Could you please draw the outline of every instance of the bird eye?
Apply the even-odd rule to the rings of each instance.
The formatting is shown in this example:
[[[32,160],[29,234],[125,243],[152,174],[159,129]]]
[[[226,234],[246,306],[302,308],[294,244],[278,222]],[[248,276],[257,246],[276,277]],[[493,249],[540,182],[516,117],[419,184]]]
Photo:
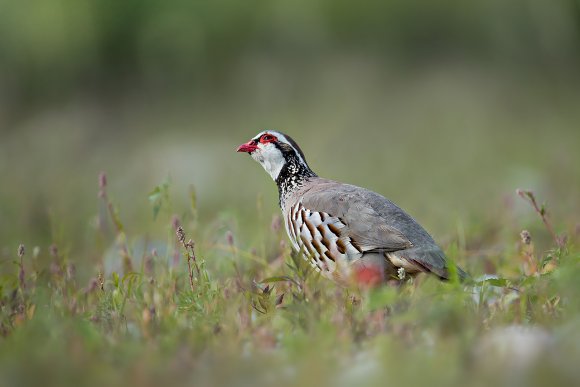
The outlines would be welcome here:
[[[275,141],[276,139],[275,137],[269,134],[264,134],[260,139],[262,143],[265,143]]]

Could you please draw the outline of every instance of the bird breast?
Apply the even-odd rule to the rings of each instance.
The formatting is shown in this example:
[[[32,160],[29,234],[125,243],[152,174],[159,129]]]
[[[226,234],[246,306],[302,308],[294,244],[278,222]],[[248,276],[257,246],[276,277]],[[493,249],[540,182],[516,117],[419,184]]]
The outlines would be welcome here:
[[[288,235],[296,250],[300,251],[305,258],[315,270],[332,279],[337,275],[344,276],[348,275],[350,264],[362,256],[362,252],[344,232],[347,225],[340,219],[329,214],[306,208],[299,202],[285,210],[285,224]]]

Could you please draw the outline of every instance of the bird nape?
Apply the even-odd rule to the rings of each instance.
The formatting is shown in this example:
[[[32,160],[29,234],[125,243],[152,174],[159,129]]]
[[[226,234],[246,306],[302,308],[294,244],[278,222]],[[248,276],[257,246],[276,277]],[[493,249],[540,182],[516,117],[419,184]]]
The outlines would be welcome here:
[[[424,228],[402,209],[385,197],[367,189],[319,177],[311,170],[302,151],[295,141],[287,135],[280,132],[267,130],[260,133],[237,148],[237,152],[246,152],[264,168],[276,183],[279,194],[279,202],[288,236],[296,250],[300,251],[313,268],[324,276],[342,284],[355,283],[360,285],[375,286],[391,280],[400,280],[423,272],[432,274],[443,280],[449,280],[455,272],[460,280],[467,279],[467,274],[458,267],[451,268],[443,252]]]

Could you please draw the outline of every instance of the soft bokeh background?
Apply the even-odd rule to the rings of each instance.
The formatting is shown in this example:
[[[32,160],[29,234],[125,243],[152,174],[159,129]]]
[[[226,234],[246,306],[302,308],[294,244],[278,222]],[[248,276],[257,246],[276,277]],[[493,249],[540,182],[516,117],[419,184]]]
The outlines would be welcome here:
[[[32,322],[13,333],[1,357],[6,371],[4,382],[30,379],[36,384],[58,368],[64,384],[86,379],[107,383],[115,379],[102,369],[132,369],[121,373],[137,385],[166,381],[166,374],[188,375],[194,363],[197,380],[251,381],[262,366],[292,375],[301,369],[279,367],[286,359],[308,359],[302,362],[312,373],[311,383],[333,374],[336,364],[345,364],[347,385],[363,376],[381,382],[383,375],[358,350],[359,332],[326,316],[342,304],[327,296],[326,302],[307,304],[300,310],[320,327],[310,330],[290,329],[278,314],[272,326],[263,319],[237,336],[237,304],[250,307],[247,294],[236,294],[235,302],[229,300],[231,263],[206,262],[214,279],[211,286],[225,291],[218,304],[232,312],[194,313],[171,275],[160,276],[153,302],[139,292],[125,315],[114,301],[125,293],[109,276],[103,294],[82,289],[94,277],[102,255],[119,261],[118,241],[109,222],[109,238],[101,238],[106,209],[97,197],[100,171],[108,172],[108,194],[118,209],[131,247],[145,241],[173,240],[169,221],[174,213],[187,222],[187,232],[198,242],[203,256],[220,256],[210,249],[234,234],[236,245],[247,251],[266,242],[274,246],[283,237],[270,231],[272,217],[277,211],[277,189],[260,167],[246,155],[235,153],[235,147],[266,127],[289,133],[302,147],[311,166],[320,175],[377,190],[411,212],[461,264],[475,274],[498,267],[514,276],[521,263],[515,261],[519,230],[531,229],[538,256],[554,245],[535,213],[515,194],[516,187],[534,190],[540,201],[546,201],[557,231],[577,241],[580,209],[580,3],[576,0],[215,1],[118,0],[0,0],[0,266],[3,284],[16,283],[13,263],[18,244],[25,243],[28,283],[37,283],[29,262],[34,246],[47,267],[51,259],[48,246],[54,243],[68,264],[76,267],[76,279],[60,286],[60,270],[37,270],[39,283],[23,296],[26,313],[12,296],[13,309],[0,305],[3,320],[13,328],[28,314]],[[409,318],[417,322],[424,343],[405,352],[406,314],[371,345],[383,350],[396,372],[399,364],[425,364],[423,376],[414,366],[388,375],[405,381],[439,376],[439,382],[462,379],[472,339],[502,319],[508,322],[553,325],[561,355],[543,377],[548,381],[575,374],[578,317],[565,297],[574,301],[574,264],[553,281],[564,290],[538,290],[537,302],[523,319],[508,304],[495,321],[492,313],[482,322],[476,313],[462,313],[465,294],[457,296],[460,302],[430,302],[437,285],[429,285]],[[168,182],[171,206],[165,200],[161,215],[155,220],[148,195],[159,183]],[[270,352],[238,359],[249,345],[273,343],[286,349],[269,368]],[[222,319],[226,339],[215,339],[207,320]],[[156,306],[160,329],[148,338],[147,325]],[[339,349],[338,363],[311,350],[314,348]],[[196,192],[196,222],[189,215],[191,185]],[[551,320],[550,308],[568,308]],[[430,356],[434,347],[450,356]],[[443,326],[441,337],[428,332]],[[158,365],[159,379],[149,379]],[[249,284],[253,272],[243,272]]]
[[[209,219],[228,211],[252,218],[257,195],[262,194],[267,211],[276,212],[276,189],[257,164],[233,150],[263,128],[275,128],[291,134],[303,148],[311,165],[320,175],[372,188],[390,197],[424,222],[438,238],[452,239],[459,224],[494,213],[518,187],[535,189],[556,214],[578,213],[580,200],[580,9],[577,1],[497,0],[476,2],[391,0],[382,2],[312,1],[277,2],[224,0],[191,2],[38,0],[0,3],[0,246],[13,249],[15,239],[38,243],[49,242],[52,216],[64,232],[82,234],[96,208],[97,174],[107,170],[113,197],[122,209],[123,220],[134,229],[150,230],[147,193],[169,175],[175,200],[187,201],[187,186],[193,184],[198,192],[200,216]]]

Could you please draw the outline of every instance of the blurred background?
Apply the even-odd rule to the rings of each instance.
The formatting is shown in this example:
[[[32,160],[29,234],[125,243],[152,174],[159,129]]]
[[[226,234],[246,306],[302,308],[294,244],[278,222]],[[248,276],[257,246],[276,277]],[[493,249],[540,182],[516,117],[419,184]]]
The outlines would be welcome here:
[[[289,133],[302,147],[311,166],[319,175],[371,188],[394,200],[418,219],[446,246],[469,231],[467,244],[477,245],[481,224],[494,224],[500,231],[503,222],[520,222],[506,215],[506,208],[535,221],[534,214],[515,196],[515,188],[530,188],[548,203],[559,232],[574,230],[580,207],[580,6],[577,0],[387,1],[298,0],[291,2],[219,0],[209,1],[103,0],[0,1],[0,245],[3,258],[13,257],[19,242],[44,249],[59,239],[82,261],[94,238],[99,171],[107,171],[110,196],[118,207],[122,221],[134,235],[153,233],[167,225],[153,220],[148,195],[154,187],[169,178],[172,206],[167,213],[187,213],[190,185],[195,187],[200,226],[218,223],[217,229],[231,229],[250,242],[260,221],[266,231],[277,210],[277,190],[267,174],[246,155],[235,153],[235,147],[266,127]],[[262,206],[263,217],[256,216],[256,206]]]

